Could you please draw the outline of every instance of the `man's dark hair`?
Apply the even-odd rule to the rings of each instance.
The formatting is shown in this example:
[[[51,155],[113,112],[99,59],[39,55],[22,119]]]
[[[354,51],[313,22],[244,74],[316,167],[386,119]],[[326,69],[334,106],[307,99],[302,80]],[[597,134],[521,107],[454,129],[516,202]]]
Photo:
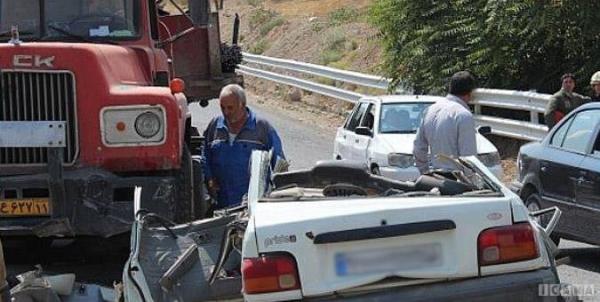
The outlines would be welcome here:
[[[466,95],[474,90],[476,86],[475,79],[472,74],[468,71],[459,71],[452,76],[450,80],[449,93],[454,95],[461,96]]]
[[[561,82],[568,78],[570,78],[574,81],[576,81],[575,75],[571,73],[566,73],[561,76]]]

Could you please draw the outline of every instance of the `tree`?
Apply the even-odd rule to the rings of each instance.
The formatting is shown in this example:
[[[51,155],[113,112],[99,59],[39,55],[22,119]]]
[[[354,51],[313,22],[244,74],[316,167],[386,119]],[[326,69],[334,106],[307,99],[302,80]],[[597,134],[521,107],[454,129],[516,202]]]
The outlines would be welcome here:
[[[578,84],[587,86],[590,76],[600,68],[599,44],[600,40],[600,23],[595,20],[600,9],[600,1],[578,0],[565,1],[551,0],[453,0],[446,1],[426,0],[415,1],[404,0],[376,0],[370,9],[370,22],[379,29],[384,49],[384,60],[382,68],[386,75],[393,79],[393,85],[404,83],[419,93],[441,93],[445,91],[447,80],[455,71],[469,69],[477,76],[481,87],[532,90],[544,92],[554,92],[560,85],[559,76],[566,72],[574,72],[580,80]]]

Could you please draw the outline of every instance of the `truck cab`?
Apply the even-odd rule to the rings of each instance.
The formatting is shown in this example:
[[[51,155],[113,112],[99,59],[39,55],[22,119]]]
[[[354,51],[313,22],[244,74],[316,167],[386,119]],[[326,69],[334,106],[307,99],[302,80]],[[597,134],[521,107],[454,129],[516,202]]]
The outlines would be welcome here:
[[[83,235],[109,237],[129,231],[134,216],[132,203],[135,188],[140,187],[151,211],[180,222],[200,217],[204,193],[200,191],[202,179],[199,164],[192,160],[192,136],[198,132],[192,128],[188,102],[203,101],[216,97],[221,87],[229,83],[240,83],[241,79],[231,72],[223,72],[221,65],[221,44],[219,32],[217,7],[209,0],[190,0],[185,10],[180,8],[182,14],[160,16],[155,0],[42,0],[38,1],[0,0],[0,147],[0,236],[34,235],[38,237],[70,237]]]

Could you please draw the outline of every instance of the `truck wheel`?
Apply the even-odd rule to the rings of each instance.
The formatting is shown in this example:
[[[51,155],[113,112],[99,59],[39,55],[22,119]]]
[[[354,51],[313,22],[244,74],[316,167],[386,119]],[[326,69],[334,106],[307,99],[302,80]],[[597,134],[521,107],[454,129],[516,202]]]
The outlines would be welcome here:
[[[183,151],[181,168],[177,173],[178,180],[175,207],[174,219],[176,223],[185,223],[197,219],[202,219],[206,217],[209,207],[210,199],[207,199],[205,195],[206,190],[204,184],[204,179],[201,165],[201,161],[199,157],[192,158],[189,148],[185,146]]]
[[[209,208],[210,201],[210,197],[206,195],[207,190],[206,190],[202,168],[201,159],[194,157],[192,161],[193,166],[194,180],[195,185],[194,188],[193,218],[194,219],[202,219],[206,218]]]
[[[194,198],[194,189],[195,185],[193,169],[193,164],[191,155],[187,145],[184,145],[184,149],[182,153],[181,165],[180,169],[176,173],[177,181],[176,198],[174,206],[174,219],[176,223],[183,223],[191,221],[193,212],[193,207],[192,203]]]

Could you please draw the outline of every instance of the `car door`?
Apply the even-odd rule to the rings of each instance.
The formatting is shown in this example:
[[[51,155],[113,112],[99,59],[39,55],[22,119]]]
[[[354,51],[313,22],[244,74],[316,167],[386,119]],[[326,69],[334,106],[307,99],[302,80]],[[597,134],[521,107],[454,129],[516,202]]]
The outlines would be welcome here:
[[[368,163],[367,155],[367,151],[373,137],[372,136],[356,134],[356,131],[353,135],[354,139],[353,143],[351,147],[352,151],[352,159],[358,161]],[[359,124],[360,127],[365,127],[370,129],[373,134],[375,119],[375,112],[376,106],[371,103],[367,103],[367,108]]]
[[[576,188],[575,213],[577,217],[579,232],[577,237],[582,236],[581,240],[596,244],[600,244],[600,137],[599,133],[600,129],[600,110],[588,110],[588,115],[591,119],[590,124],[595,124],[594,127],[589,127],[593,134],[590,138],[588,144],[589,151],[578,167],[578,177],[576,181]]]
[[[334,159],[342,159],[346,155],[348,151],[347,132],[346,128],[359,106],[358,102],[354,107],[350,113],[346,118],[343,125],[337,128],[334,144],[334,148],[333,155]]]
[[[575,203],[576,182],[578,177],[578,168],[585,156],[585,148],[581,142],[582,140],[580,135],[584,129],[584,123],[575,115],[554,132],[550,141],[542,154],[540,154],[538,165],[538,173],[541,185],[541,192],[543,203],[542,207],[555,206],[559,207],[563,212],[563,216],[560,221],[558,227],[560,232],[571,234],[577,229],[573,222],[576,218]]]
[[[352,146],[354,143],[354,132],[355,128],[359,125],[363,117],[368,106],[368,103],[364,102],[359,102],[355,107],[343,127],[338,128],[338,131],[336,135],[335,148],[337,152],[336,156],[342,159],[352,159]]]

